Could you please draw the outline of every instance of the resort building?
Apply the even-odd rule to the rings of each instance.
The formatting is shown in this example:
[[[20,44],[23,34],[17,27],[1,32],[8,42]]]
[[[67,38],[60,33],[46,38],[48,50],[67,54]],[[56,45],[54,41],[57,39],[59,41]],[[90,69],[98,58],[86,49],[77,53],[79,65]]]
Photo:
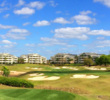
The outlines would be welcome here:
[[[75,58],[75,63],[84,63],[84,60],[87,58],[92,58],[92,59],[95,63],[95,59],[101,56],[102,55],[104,54],[91,53],[85,52],[87,53],[81,53],[80,55]]]
[[[24,63],[36,64],[40,64],[47,63],[47,61],[46,57],[41,56],[38,54],[29,54],[27,55],[21,55],[21,59],[22,57],[24,59]]]
[[[24,59],[24,63],[28,63],[28,55],[21,55],[21,59],[22,57]]]
[[[74,60],[76,55],[74,54],[69,54],[63,53],[59,53],[51,57],[50,61],[52,62],[50,63],[59,64],[63,64],[70,63],[74,63]]]
[[[19,62],[18,61],[18,57],[12,55],[7,53],[0,53],[0,64],[11,64]]]

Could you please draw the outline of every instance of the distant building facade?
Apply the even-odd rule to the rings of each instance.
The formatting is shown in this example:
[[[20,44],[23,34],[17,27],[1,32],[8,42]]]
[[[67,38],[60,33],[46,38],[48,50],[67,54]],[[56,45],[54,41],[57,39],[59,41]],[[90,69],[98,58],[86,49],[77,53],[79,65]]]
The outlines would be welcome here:
[[[86,53],[82,53],[79,55],[75,57],[75,63],[84,63],[84,60],[87,58],[91,58],[95,63],[95,59],[100,57],[100,56],[104,54],[91,53],[87,52]]]
[[[19,62],[18,61],[18,57],[15,56],[7,53],[0,53],[0,64],[11,64]]]
[[[72,54],[60,53],[57,54],[51,57],[50,61],[52,62],[50,63],[59,64],[63,64],[70,63],[74,63],[74,60],[76,55]]]
[[[36,64],[40,64],[47,63],[47,58],[39,55],[40,54],[37,54],[33,53],[35,54],[22,55],[21,54],[21,58],[25,59],[24,60],[24,63]]]

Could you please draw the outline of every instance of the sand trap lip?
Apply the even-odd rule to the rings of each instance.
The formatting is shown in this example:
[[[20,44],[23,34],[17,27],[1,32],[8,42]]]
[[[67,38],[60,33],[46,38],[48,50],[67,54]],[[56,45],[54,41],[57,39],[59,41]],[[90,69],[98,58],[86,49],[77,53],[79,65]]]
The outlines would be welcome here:
[[[74,76],[69,78],[83,78],[92,79],[99,78],[99,76],[92,75],[80,74],[74,74],[76,75],[72,75]]]
[[[102,68],[98,69],[100,68],[90,67],[91,68],[85,67],[86,69],[93,70],[107,70],[106,68]]]
[[[61,78],[57,76],[46,77],[48,76],[40,76],[38,77],[28,78],[28,80],[37,81],[42,81],[53,80],[57,80]]]

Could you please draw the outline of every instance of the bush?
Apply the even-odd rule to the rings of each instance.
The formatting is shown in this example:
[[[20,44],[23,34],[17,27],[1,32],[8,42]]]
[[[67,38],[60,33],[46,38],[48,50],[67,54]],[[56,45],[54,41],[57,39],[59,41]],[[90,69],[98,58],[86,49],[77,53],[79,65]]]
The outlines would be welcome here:
[[[7,67],[3,66],[2,70],[3,72],[3,76],[4,76],[8,77],[10,73],[9,69]]]
[[[34,86],[32,83],[26,80],[22,79],[20,79],[12,77],[11,78],[5,77],[0,77],[0,83],[6,85],[11,86],[20,87],[33,88]]]

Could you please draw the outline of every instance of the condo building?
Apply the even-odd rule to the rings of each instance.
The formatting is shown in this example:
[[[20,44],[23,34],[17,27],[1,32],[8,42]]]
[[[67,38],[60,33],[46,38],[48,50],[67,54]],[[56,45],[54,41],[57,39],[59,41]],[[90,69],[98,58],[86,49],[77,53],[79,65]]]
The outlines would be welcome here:
[[[74,63],[74,60],[76,55],[74,54],[69,54],[63,53],[59,53],[51,57],[50,62],[56,64],[61,64],[70,63],[70,62]]]
[[[75,58],[75,63],[84,63],[84,60],[87,58],[92,58],[92,59],[95,63],[95,59],[100,57],[100,56],[104,54],[91,53],[87,52],[86,53],[82,53]]]
[[[24,63],[36,64],[40,64],[47,63],[47,61],[46,57],[40,56],[39,54],[33,53],[35,54],[22,55],[21,54],[21,58],[25,59],[24,60]]]
[[[19,62],[18,61],[18,57],[15,56],[7,53],[0,53],[0,64],[11,64]]]

